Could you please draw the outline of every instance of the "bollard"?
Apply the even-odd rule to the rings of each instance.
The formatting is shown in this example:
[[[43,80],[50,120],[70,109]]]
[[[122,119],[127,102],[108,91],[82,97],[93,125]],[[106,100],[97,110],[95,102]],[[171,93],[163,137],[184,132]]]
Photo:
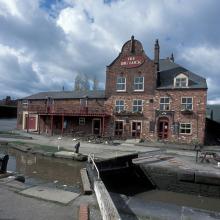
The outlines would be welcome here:
[[[79,153],[80,142],[79,142],[74,146],[75,148],[75,153]]]
[[[5,155],[4,157],[0,158],[0,165],[1,163],[0,173],[6,173],[7,171],[7,166],[9,158],[9,155]]]

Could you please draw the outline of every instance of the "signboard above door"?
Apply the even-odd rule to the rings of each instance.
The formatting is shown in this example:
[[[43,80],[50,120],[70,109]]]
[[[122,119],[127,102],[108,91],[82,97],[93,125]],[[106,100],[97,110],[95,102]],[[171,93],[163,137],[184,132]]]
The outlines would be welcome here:
[[[144,63],[144,57],[142,56],[129,56],[122,58],[120,64],[122,66],[128,68],[132,68],[137,67]]]

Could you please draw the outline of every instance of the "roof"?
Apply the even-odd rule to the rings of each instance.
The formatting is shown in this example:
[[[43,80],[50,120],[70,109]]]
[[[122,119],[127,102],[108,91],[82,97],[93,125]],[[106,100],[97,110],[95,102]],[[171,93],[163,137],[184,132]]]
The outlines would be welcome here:
[[[207,105],[206,110],[206,117],[211,119],[215,121],[220,123],[220,105],[216,105],[218,104],[214,105]]]
[[[89,98],[95,98],[104,99],[105,97],[105,91],[103,90],[99,90],[95,91],[89,91],[85,92],[73,91],[56,91],[42,92],[28,96],[21,99],[35,100],[39,100],[46,99],[49,97],[53,99],[75,99],[88,97]]]
[[[177,64],[173,62],[169,59],[160,59],[159,64],[160,72],[159,70],[160,84],[157,88],[160,89],[172,89],[174,88],[173,81],[175,76],[180,73],[184,73],[187,74],[189,79],[188,86],[187,88],[198,89],[207,89],[206,79],[196,74]]]

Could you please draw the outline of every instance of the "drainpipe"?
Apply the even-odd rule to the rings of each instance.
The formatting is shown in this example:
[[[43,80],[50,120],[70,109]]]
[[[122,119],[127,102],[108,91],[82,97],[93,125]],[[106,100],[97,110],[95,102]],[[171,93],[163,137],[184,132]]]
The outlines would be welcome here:
[[[27,133],[29,133],[29,99],[27,102],[28,107],[27,105],[27,113],[28,111],[27,118]]]

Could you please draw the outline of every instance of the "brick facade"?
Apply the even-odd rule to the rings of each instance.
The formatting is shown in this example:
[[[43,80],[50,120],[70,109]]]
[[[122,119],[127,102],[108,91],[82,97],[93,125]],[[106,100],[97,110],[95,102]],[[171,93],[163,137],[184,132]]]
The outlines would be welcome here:
[[[150,60],[144,51],[140,42],[135,40],[133,52],[131,49],[132,40],[125,43],[119,56],[107,67],[106,74],[106,97],[108,97],[106,104],[112,112],[112,117],[115,125],[116,121],[123,121],[123,136],[130,138],[135,137],[132,134],[132,124],[135,122],[141,122],[140,133],[139,137],[151,141],[157,141],[159,138],[158,133],[160,120],[166,120],[168,123],[167,137],[161,139],[164,141],[183,143],[188,143],[197,142],[204,143],[205,125],[206,96],[207,92],[206,88],[190,89],[192,88],[184,88],[160,89],[158,81],[160,76],[157,72],[158,68],[159,52],[158,40],[155,45],[155,56],[154,60]],[[125,67],[120,64],[124,57],[134,57],[136,56],[142,56],[144,59],[144,63],[134,68],[127,66]],[[192,106],[192,111],[188,112],[184,112],[182,109],[181,100],[182,97],[191,97],[193,101]],[[135,91],[134,86],[134,78],[137,76],[144,76],[144,89],[140,92]],[[160,111],[160,98],[169,96],[170,102],[170,106],[169,111]],[[137,114],[133,113],[133,100],[138,100],[136,99],[143,100],[143,108],[141,114]],[[116,90],[117,77],[126,77],[126,90],[122,92]],[[124,111],[120,113],[116,113],[114,112],[117,99],[124,101]],[[180,131],[180,124],[191,124],[190,133],[182,134]],[[115,131],[110,130],[109,134],[111,134]]]
[[[37,131],[40,133],[57,134],[61,133],[66,134],[76,131],[83,131],[88,134],[89,133],[112,136],[119,136],[125,138],[141,138],[145,140],[154,141],[160,140],[164,141],[180,143],[190,143],[195,142],[204,143],[205,125],[205,117],[207,93],[206,83],[204,79],[174,63],[174,58],[160,61],[159,56],[159,44],[157,40],[154,49],[154,58],[152,61],[145,53],[141,43],[133,38],[123,45],[121,52],[118,56],[106,69],[106,84],[104,97],[97,96],[96,98],[87,97],[59,98],[54,97],[50,100],[36,96],[32,97],[27,97],[28,105],[22,99],[18,103],[18,129],[28,129],[24,121],[27,116],[33,120],[37,120]],[[85,124],[79,124],[79,118],[84,118]],[[188,108],[183,110],[183,105]]]

